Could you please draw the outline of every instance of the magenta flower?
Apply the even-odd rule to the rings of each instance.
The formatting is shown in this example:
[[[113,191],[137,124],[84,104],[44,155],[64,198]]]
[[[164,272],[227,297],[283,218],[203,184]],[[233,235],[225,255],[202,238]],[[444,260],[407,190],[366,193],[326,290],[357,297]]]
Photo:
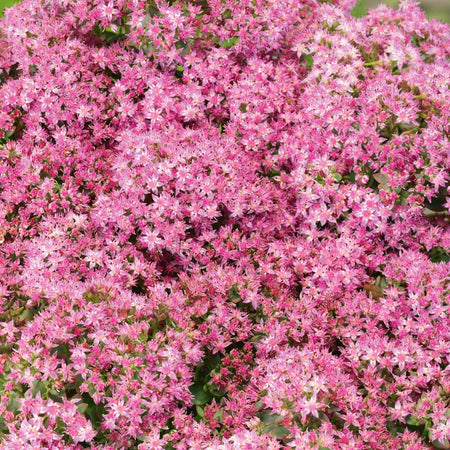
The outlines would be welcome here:
[[[449,26],[427,18],[413,1],[404,0],[397,11],[382,5],[359,20],[350,15],[354,0],[254,0],[167,1],[163,0],[49,1],[26,0],[10,9],[1,20],[0,55],[0,448],[111,449],[281,449],[289,448],[370,449],[448,448],[450,227],[449,112]]]

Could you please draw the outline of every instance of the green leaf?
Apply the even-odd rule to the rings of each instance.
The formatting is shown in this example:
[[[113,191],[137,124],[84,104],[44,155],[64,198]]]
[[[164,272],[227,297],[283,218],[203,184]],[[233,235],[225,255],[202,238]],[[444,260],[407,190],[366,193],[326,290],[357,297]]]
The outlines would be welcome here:
[[[408,425],[412,425],[414,426],[418,425],[418,421],[417,421],[416,417],[409,415],[408,415],[405,420]]]
[[[34,64],[33,64],[29,66],[29,72],[30,76],[32,76],[36,74],[38,70],[38,66]]]
[[[342,181],[342,175],[338,173],[333,173],[332,176],[338,183],[341,181]]]
[[[325,185],[325,181],[323,177],[319,174],[318,174],[315,179],[319,184],[324,185]]]
[[[87,410],[89,406],[87,403],[79,403],[77,406],[77,410],[82,414],[84,414]]]
[[[43,393],[47,391],[45,384],[43,383],[39,380],[35,380],[33,384],[32,393],[33,396],[35,396],[38,392]]]
[[[13,391],[10,395],[10,397],[7,408],[8,411],[13,412],[17,411],[20,405],[20,404],[17,400],[18,395],[14,392]]]
[[[450,441],[444,438],[442,441],[437,439],[432,442],[432,444],[435,448],[444,450],[448,450],[450,447]]]
[[[197,405],[201,406],[206,404],[212,400],[212,395],[209,393],[204,389],[204,385],[200,383],[195,383],[189,387],[190,392],[192,393],[194,397],[193,402],[196,406]]]
[[[57,357],[61,358],[65,358],[66,362],[70,360],[70,354],[69,347],[67,343],[63,343],[55,347],[54,347],[49,351],[52,355],[56,353]]]
[[[183,76],[184,71],[184,67],[180,65],[177,65],[177,68],[175,72],[175,77],[179,79],[181,79]]]
[[[266,428],[265,432],[273,435],[279,439],[284,439],[284,437],[290,434],[290,431],[286,428],[282,426],[270,426]]]
[[[443,262],[449,262],[450,260],[450,254],[442,247],[433,247],[427,252],[426,253],[432,262],[436,263]]]
[[[242,300],[242,299],[238,292],[238,285],[236,284],[234,284],[229,291],[229,299],[233,302],[238,302]]]
[[[25,308],[21,314],[20,313],[19,320],[22,321],[26,321],[26,322],[30,320],[33,316],[32,312],[30,309],[26,308],[26,310]]]
[[[198,415],[203,419],[205,419],[204,410],[201,406],[197,405],[196,406],[196,410]]]
[[[445,202],[445,197],[442,195],[435,195],[431,200],[431,202],[426,199],[425,198],[424,204],[425,206],[433,211],[439,212],[442,211],[446,211],[446,208],[443,206]]]
[[[248,112],[247,111],[247,108],[248,104],[246,103],[241,103],[240,107],[239,108],[240,111],[244,113]]]
[[[204,386],[204,389],[208,392],[214,397],[216,398],[223,397],[225,394],[225,392],[218,390],[214,384],[208,384]]]
[[[238,36],[233,36],[228,40],[224,40],[219,43],[220,46],[225,48],[229,48],[233,46],[240,41]]]
[[[311,54],[304,54],[303,52],[302,56],[306,63],[306,67],[309,69],[313,67],[314,62],[313,55]]]
[[[281,415],[271,413],[271,410],[265,410],[258,414],[257,415],[264,424],[270,425],[275,423],[279,423],[283,419]]]
[[[380,173],[375,173],[377,174],[373,174],[373,178],[381,185],[387,185],[389,181],[389,179],[384,175]]]
[[[98,428],[103,419],[103,415],[106,414],[106,409],[103,403],[96,404],[91,396],[87,393],[83,393],[81,397],[82,397],[83,402],[87,404],[88,406],[85,411],[85,415],[89,418],[92,424],[95,428]]]

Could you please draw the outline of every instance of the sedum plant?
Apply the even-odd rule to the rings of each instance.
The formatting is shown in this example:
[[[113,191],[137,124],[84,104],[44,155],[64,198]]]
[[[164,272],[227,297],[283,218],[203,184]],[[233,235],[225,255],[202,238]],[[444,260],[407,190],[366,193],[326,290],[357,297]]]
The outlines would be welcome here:
[[[448,449],[450,432],[449,309],[450,262],[449,26],[427,18],[413,1],[404,0],[397,11],[381,6],[359,20],[350,16],[353,0],[193,0],[189,1],[139,0],[27,0],[7,11],[0,25],[0,447],[7,449],[360,449]]]

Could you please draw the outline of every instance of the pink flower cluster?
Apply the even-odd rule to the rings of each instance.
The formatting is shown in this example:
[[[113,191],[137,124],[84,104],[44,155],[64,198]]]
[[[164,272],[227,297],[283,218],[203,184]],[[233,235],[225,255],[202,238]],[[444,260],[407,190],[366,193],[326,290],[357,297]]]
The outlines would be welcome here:
[[[396,12],[382,5],[359,20],[350,15],[353,0],[77,0],[25,1],[8,10],[0,26],[0,446],[9,449],[348,449],[444,449],[450,446],[450,264],[449,25],[427,20],[414,1],[404,0]]]

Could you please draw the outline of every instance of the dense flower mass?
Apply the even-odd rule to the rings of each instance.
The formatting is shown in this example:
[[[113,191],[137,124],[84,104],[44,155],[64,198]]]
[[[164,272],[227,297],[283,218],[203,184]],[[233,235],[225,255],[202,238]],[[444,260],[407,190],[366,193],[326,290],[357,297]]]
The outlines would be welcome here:
[[[0,448],[11,449],[372,449],[448,449],[450,436],[450,263],[449,26],[427,18],[413,1],[404,0],[397,11],[381,6],[359,20],[350,15],[353,0],[27,0],[7,11],[0,28]]]

